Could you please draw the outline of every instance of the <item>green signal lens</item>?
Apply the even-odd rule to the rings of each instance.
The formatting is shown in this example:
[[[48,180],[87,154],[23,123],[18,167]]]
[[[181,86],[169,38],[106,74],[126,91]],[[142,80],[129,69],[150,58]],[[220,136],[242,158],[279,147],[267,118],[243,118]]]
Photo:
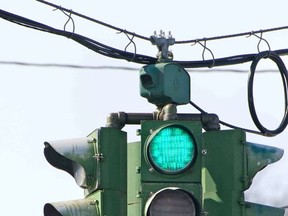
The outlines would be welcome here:
[[[150,138],[148,142],[147,153],[149,161],[154,168],[159,171],[169,174],[174,174],[182,172],[188,168],[193,162],[195,157],[196,147],[195,142],[191,133],[186,129],[178,125],[172,125],[162,128],[154,133]]]

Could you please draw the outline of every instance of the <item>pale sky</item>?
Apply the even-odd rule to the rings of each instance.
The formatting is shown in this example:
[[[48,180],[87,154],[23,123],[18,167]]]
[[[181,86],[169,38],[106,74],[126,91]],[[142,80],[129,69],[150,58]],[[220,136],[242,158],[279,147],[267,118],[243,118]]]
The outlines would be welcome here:
[[[83,191],[76,184],[73,178],[68,174],[51,166],[43,155],[44,141],[84,137],[95,129],[105,125],[109,113],[118,111],[151,113],[157,108],[139,95],[139,71],[111,70],[85,70],[66,68],[29,67],[0,64],[0,147],[0,160],[2,171],[0,183],[1,199],[1,215],[43,215],[44,203],[84,198]],[[54,3],[118,27],[148,37],[158,30],[171,31],[176,40],[186,40],[260,30],[287,25],[287,10],[288,2],[284,0],[266,3],[258,0],[252,1],[247,0],[234,2],[226,0],[200,2],[184,0],[178,2],[170,1],[152,1],[138,2],[130,0],[116,1],[93,1],[81,0],[59,1],[53,0]],[[142,65],[102,56],[66,38],[26,28],[0,19],[1,36],[0,45],[0,61],[15,61],[41,63],[53,63],[101,66],[127,66],[141,69]],[[247,102],[247,87],[248,73],[251,62],[242,65],[219,67],[219,69],[241,69],[247,71],[242,73],[222,72],[205,73],[191,72],[191,100],[208,112],[217,114],[221,120],[246,128],[256,129],[249,113]],[[285,152],[282,159],[256,176],[247,196],[252,202],[281,206],[288,205],[288,174],[287,167],[288,157]],[[281,120],[283,111],[283,91],[279,73],[266,73],[255,76],[255,100],[261,121],[269,128],[275,128]],[[0,8],[63,30],[67,18],[63,13],[36,1],[10,0],[0,2]],[[113,47],[123,50],[129,42],[125,35],[73,16],[75,22],[76,32]],[[258,38],[251,36],[207,42],[207,46],[212,50],[216,58],[249,53],[257,53]],[[171,49],[176,60],[202,60],[202,49],[200,45],[173,45]],[[247,141],[288,149],[287,128],[281,135],[270,138],[247,134]],[[268,41],[272,50],[288,48],[288,30],[264,33],[263,37]],[[135,39],[138,53],[155,57],[157,50],[150,42]],[[128,132],[129,142],[140,139],[134,135],[139,126],[128,126],[123,129]],[[258,69],[278,69],[267,60],[262,62]],[[179,112],[191,113],[198,112],[189,105],[178,108]],[[260,50],[266,50],[267,46],[261,42]],[[71,30],[73,26],[69,22],[66,29]],[[287,65],[287,56],[281,57]],[[207,51],[205,58],[212,58]],[[133,52],[131,45],[128,50]]]

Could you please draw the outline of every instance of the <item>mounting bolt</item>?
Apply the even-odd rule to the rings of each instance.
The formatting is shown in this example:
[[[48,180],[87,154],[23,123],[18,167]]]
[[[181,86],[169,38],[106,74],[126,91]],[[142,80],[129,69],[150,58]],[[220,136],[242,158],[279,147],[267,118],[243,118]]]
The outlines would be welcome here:
[[[203,156],[207,155],[208,152],[207,149],[203,149],[201,152]]]

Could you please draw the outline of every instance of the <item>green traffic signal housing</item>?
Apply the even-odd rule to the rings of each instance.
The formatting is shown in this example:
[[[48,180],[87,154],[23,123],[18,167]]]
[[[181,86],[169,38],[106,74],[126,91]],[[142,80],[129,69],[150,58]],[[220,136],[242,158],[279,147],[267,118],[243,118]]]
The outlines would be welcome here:
[[[131,187],[128,188],[128,194],[139,194],[128,201],[131,207],[128,215],[141,215],[145,216],[160,215],[181,215],[185,216],[192,215],[198,216],[203,215],[208,215],[219,216],[225,215],[242,216],[284,216],[284,209],[253,203],[245,202],[244,191],[250,187],[253,178],[257,173],[268,165],[281,159],[284,150],[273,147],[247,142],[245,132],[241,130],[215,130],[202,132],[202,124],[198,121],[181,121],[173,120],[171,121],[143,121],[141,125],[141,142],[128,156],[141,157],[141,160],[133,159],[136,165],[131,169],[130,173],[135,172],[135,167],[139,176],[131,174],[128,175],[131,179]]]
[[[202,191],[201,186],[201,160],[202,138],[202,127],[201,122],[175,121],[144,121],[141,125],[141,164],[140,179],[142,210],[142,214],[146,216],[151,216],[155,215],[159,216],[163,215],[167,216],[180,215],[187,216],[185,215],[201,216]]]
[[[255,175],[269,164],[280,160],[283,154],[283,150],[277,148],[246,142],[245,132],[241,130],[220,130],[219,119],[215,114],[202,113],[198,114],[178,114],[175,106],[190,103],[190,77],[186,70],[174,63],[170,62],[144,66],[140,72],[140,94],[158,107],[156,112],[148,115],[144,113],[130,114],[121,112],[117,114],[113,113],[107,118],[107,127],[103,127],[94,131],[85,138],[61,141],[45,142],[44,154],[50,164],[69,173],[80,187],[85,189],[85,198],[81,200],[47,203],[44,207],[44,216],[141,216],[200,216],[204,215],[223,216],[284,216],[284,209],[246,202],[243,192],[249,188]],[[127,124],[141,124],[141,142],[127,143],[127,134],[121,130]]]
[[[216,216],[228,215],[239,216],[284,216],[284,209],[257,204],[245,202],[244,191],[250,187],[253,178],[257,173],[268,165],[277,161],[280,160],[284,153],[282,149],[246,142],[246,136],[244,131],[240,130],[223,130],[219,131],[208,131],[203,134],[203,147],[205,151],[205,157],[203,157],[202,182],[204,199],[203,206],[203,210]]]
[[[65,171],[72,175],[79,186],[85,189],[85,198],[81,200],[68,201],[55,203],[47,203],[44,207],[44,216],[51,216],[59,215],[68,216],[82,216],[123,215],[127,216],[127,134],[119,129],[103,127],[94,131],[85,138],[60,141],[45,142],[44,154],[48,162],[55,167]],[[113,208],[110,207],[113,203]]]
[[[98,216],[109,215],[132,216],[140,215],[147,216],[158,215],[173,216],[177,215],[186,216],[200,216],[209,214],[215,216],[225,215],[242,216],[284,216],[284,209],[252,203],[245,202],[244,191],[250,187],[253,177],[269,164],[280,160],[283,154],[283,150],[276,148],[247,142],[245,132],[241,130],[215,130],[203,132],[201,121],[155,120],[147,120],[141,122],[141,142],[127,143],[126,133],[116,128],[101,128],[94,131],[85,138],[62,141],[46,142],[44,152],[48,162],[54,166],[67,172],[72,175],[79,186],[85,189],[85,199],[51,203],[47,203],[44,207],[44,216]]]

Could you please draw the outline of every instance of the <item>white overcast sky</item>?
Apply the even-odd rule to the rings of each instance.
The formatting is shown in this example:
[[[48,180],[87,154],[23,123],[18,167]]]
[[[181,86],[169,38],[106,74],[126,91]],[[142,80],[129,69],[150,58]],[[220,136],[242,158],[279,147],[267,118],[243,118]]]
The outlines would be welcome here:
[[[95,129],[105,125],[107,114],[120,111],[152,113],[156,108],[139,95],[138,71],[112,70],[81,70],[65,68],[28,67],[0,64],[0,147],[1,178],[0,182],[1,202],[1,215],[41,215],[44,204],[48,202],[83,198],[83,192],[76,184],[70,175],[49,165],[43,154],[43,141],[81,137],[85,136]],[[130,0],[114,1],[77,0],[61,1],[53,0],[54,3],[116,26],[149,37],[156,30],[171,31],[176,40],[184,40],[223,35],[277,27],[287,25],[287,0],[265,2],[257,0],[230,1],[226,0],[210,1],[135,1]],[[124,66],[141,68],[141,65],[101,56],[69,39],[30,29],[0,19],[0,61],[15,61],[41,63],[55,63],[102,66]],[[208,112],[218,114],[221,120],[240,126],[255,129],[249,113],[247,102],[247,82],[250,63],[241,65],[221,67],[218,69],[242,69],[246,71],[241,74],[226,72],[203,73],[191,72],[191,100]],[[255,179],[246,197],[251,201],[280,206],[288,205],[288,173],[287,166],[288,158],[285,154],[281,161],[265,169]],[[278,73],[256,74],[255,87],[255,100],[261,121],[269,128],[275,128],[281,120],[283,112],[283,94],[281,79]],[[61,12],[33,0],[10,0],[0,2],[0,9],[8,11],[62,29],[68,17]],[[207,42],[207,46],[212,50],[216,58],[247,53],[257,53],[258,38],[252,36]],[[126,36],[73,16],[76,26],[76,32],[111,46],[124,49],[128,42]],[[201,60],[202,48],[199,44],[194,46],[188,44],[171,47],[176,60]],[[281,134],[271,139],[254,135],[247,135],[248,141],[288,149],[288,128]],[[272,49],[281,49],[288,48],[288,29],[279,32],[264,33],[263,37],[268,41]],[[148,42],[135,39],[138,53],[155,56],[157,49]],[[128,126],[124,128],[129,134],[129,141],[140,139],[134,135],[137,127]],[[261,62],[259,69],[278,69],[268,61]],[[178,110],[186,113],[197,111],[189,106],[181,106]],[[265,43],[261,43],[261,50],[267,50]],[[70,22],[66,29],[73,29]],[[212,58],[207,51],[205,58]],[[282,57],[286,64],[288,57]],[[133,52],[133,47],[128,47],[129,51]]]

